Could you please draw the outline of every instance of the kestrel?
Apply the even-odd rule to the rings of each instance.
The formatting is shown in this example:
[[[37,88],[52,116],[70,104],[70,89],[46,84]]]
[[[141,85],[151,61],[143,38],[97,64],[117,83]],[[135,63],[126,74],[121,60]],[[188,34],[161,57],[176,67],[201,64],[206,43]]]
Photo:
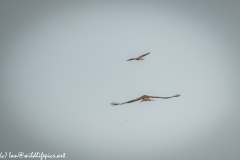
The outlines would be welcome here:
[[[145,60],[141,57],[143,57],[151,53],[149,52],[147,53],[142,55],[136,58],[132,58],[127,60],[127,61],[136,60]]]
[[[141,100],[140,102],[149,101],[155,101],[149,98],[158,98],[167,99],[175,97],[179,97],[180,95],[181,94],[176,94],[176,95],[168,97],[151,96],[145,95],[144,95],[140,97],[123,103],[116,103],[112,102],[111,105],[122,105],[128,103],[130,103]]]

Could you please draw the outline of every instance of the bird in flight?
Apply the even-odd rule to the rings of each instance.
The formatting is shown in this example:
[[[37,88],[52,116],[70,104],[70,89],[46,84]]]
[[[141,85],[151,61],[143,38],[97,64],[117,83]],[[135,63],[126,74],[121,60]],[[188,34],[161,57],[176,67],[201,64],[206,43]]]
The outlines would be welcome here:
[[[141,57],[143,57],[151,53],[149,52],[147,53],[142,55],[136,58],[132,58],[127,60],[127,61],[136,60],[145,60]]]
[[[128,103],[130,103],[141,100],[140,102],[149,101],[155,101],[149,98],[159,98],[166,99],[175,97],[179,97],[180,95],[181,94],[176,94],[176,95],[168,97],[151,96],[145,95],[144,95],[140,97],[123,103],[116,103],[112,102],[111,105],[122,105]]]

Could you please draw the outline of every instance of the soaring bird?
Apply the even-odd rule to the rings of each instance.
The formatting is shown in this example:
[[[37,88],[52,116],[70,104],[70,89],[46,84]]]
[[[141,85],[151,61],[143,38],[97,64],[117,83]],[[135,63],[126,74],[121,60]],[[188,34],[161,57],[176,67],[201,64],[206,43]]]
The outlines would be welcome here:
[[[132,58],[127,60],[127,61],[136,60],[145,60],[141,57],[143,57],[151,53],[149,52],[147,53],[142,55],[136,58]]]
[[[144,95],[140,97],[123,103],[116,103],[112,102],[111,105],[122,105],[128,103],[130,103],[141,100],[140,102],[149,101],[155,101],[149,98],[159,98],[166,99],[175,97],[179,97],[180,95],[181,94],[176,94],[176,95],[168,97],[151,96],[145,95]]]

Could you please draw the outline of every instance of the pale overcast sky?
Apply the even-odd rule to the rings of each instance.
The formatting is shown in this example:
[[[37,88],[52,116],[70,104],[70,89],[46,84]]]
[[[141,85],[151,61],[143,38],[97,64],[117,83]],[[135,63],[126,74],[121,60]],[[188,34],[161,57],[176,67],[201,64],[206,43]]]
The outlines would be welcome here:
[[[240,146],[239,113],[239,83],[240,79],[239,68],[240,59],[239,52],[240,5],[239,1],[167,1],[42,1],[36,1],[0,1],[0,8],[1,33],[0,42],[0,75],[1,121],[0,152],[26,153],[33,152],[41,152],[53,154],[59,154],[66,153],[66,159],[93,160],[189,160],[202,159],[206,160],[221,159],[236,160],[240,158],[239,150]],[[141,103],[137,102],[118,106],[110,106],[111,102],[124,102],[144,95],[169,96],[176,94],[181,94],[180,98],[164,99],[154,99],[157,101]],[[152,52],[142,61],[125,61],[148,52]]]

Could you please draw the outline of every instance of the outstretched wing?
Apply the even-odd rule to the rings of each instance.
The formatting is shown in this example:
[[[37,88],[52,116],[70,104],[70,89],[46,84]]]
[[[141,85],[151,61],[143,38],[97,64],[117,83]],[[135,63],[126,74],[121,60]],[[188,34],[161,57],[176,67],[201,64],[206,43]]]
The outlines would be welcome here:
[[[130,58],[132,59],[128,59],[127,61],[135,60],[135,58]]]
[[[180,95],[181,94],[176,94],[176,95],[168,97],[164,97],[154,96],[149,96],[149,98],[161,98],[166,99],[175,97],[179,97]]]
[[[123,103],[116,103],[112,102],[111,105],[122,105],[126,103],[130,103],[141,100],[143,98],[140,97]]]
[[[140,56],[138,57],[143,57],[151,53],[149,52]]]

